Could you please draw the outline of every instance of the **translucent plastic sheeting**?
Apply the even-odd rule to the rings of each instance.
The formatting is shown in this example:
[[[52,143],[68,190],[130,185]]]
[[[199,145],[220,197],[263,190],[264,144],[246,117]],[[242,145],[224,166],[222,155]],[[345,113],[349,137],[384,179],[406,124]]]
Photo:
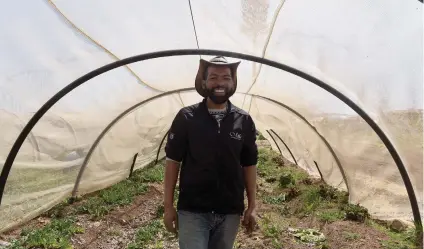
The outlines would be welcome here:
[[[38,128],[42,127],[46,129],[35,130],[44,157],[34,162],[28,162],[19,157],[13,167],[7,182],[2,205],[0,211],[0,216],[2,220],[1,229],[6,229],[10,226],[18,224],[23,220],[35,216],[61,201],[65,196],[69,196],[74,186],[83,161],[94,141],[114,118],[100,120],[94,128],[84,122],[96,124],[94,117],[82,117],[76,122],[69,126],[63,125],[61,118],[46,116],[37,124]],[[78,193],[83,194],[95,191],[104,188],[124,179],[128,176],[134,155],[138,152],[137,169],[146,165],[155,159],[160,142],[170,125],[175,115],[182,106],[177,93],[148,102],[122,119],[108,131],[92,155],[91,159],[86,166]],[[74,134],[67,131],[70,126],[75,128]],[[115,114],[116,117],[127,108]],[[158,110],[154,108],[158,106],[162,107]]]
[[[329,149],[316,132],[306,123],[299,117],[287,109],[267,100],[256,97],[254,97],[250,113],[254,118],[259,130],[263,131],[272,129],[283,139],[292,150],[293,155],[294,155],[299,166],[313,176],[319,176],[319,173],[313,161],[317,162],[323,175],[323,179],[329,184],[337,187],[342,190],[347,190],[344,181],[343,176],[336,162]],[[274,138],[279,145],[280,149],[285,150],[284,146],[275,135]],[[286,153],[284,156],[291,161],[290,154]]]
[[[290,105],[313,123],[319,133],[330,143],[340,160],[350,188],[350,195],[351,201],[366,206],[374,216],[383,219],[390,219],[394,217],[410,221],[411,210],[407,193],[397,167],[384,145],[367,123],[356,115],[349,115],[342,113],[333,113],[331,105],[325,103],[338,103],[339,110],[351,109],[328,93],[307,81],[273,68],[263,66],[261,74],[252,90],[261,95],[270,96]],[[420,123],[420,115],[416,113],[411,114],[407,111],[402,114],[411,120],[415,118],[415,122],[399,120],[399,124],[385,123],[378,114],[374,114],[373,118],[386,129],[396,146],[404,147],[408,153],[401,154],[406,160],[406,166],[414,185],[418,200],[422,203],[422,160],[409,161],[408,158],[422,156],[422,143],[418,145],[409,145],[398,138],[406,139],[409,134],[415,134],[415,141],[420,142],[421,134],[415,133],[423,128],[417,127]],[[408,132],[392,133],[387,127],[391,126],[397,127],[403,123],[403,130]],[[295,138],[305,149],[305,144],[313,145],[313,141],[308,141],[300,137]],[[274,85],[271,92],[270,84]],[[405,152],[400,149],[399,153]],[[291,92],[291,96],[286,95]],[[405,126],[406,122],[410,126]],[[293,125],[296,129],[298,125]]]
[[[168,96],[155,99],[139,107],[133,112],[129,114],[117,122],[107,133],[95,149],[86,167],[78,190],[78,194],[83,194],[104,188],[124,179],[129,175],[130,169],[134,155],[138,152],[137,161],[138,163],[134,169],[138,169],[145,166],[155,160],[161,140],[168,130],[176,114],[182,106],[177,93]]]
[[[212,1],[202,0],[190,1],[197,38],[194,31],[189,1],[113,1],[109,0],[83,1],[18,1],[4,2],[0,11],[0,129],[0,166],[4,161],[16,137],[33,114],[55,93],[77,78],[94,69],[121,58],[154,51],[197,47],[235,51],[261,56],[296,67],[317,77],[337,88],[371,114],[392,140],[405,163],[423,212],[423,157],[422,120],[423,90],[423,9],[420,1],[347,1],[325,0],[317,2],[303,0],[289,1],[270,0]],[[179,56],[136,63],[112,71],[91,80],[58,102],[38,123],[19,151],[10,173],[0,211],[0,231],[33,217],[69,195],[88,149],[107,124],[130,106],[162,92],[193,86],[200,56]],[[278,106],[241,94],[247,91],[287,104],[313,123],[334,149],[345,171],[352,201],[365,205],[376,218],[412,220],[411,207],[397,168],[381,142],[365,122],[339,100],[308,82],[259,64],[243,61],[239,68],[238,94],[234,96],[233,103],[251,112],[262,134],[271,128],[292,146],[300,166],[313,172],[313,158],[324,170],[324,177],[337,187],[342,179],[326,148],[308,128]],[[155,157],[154,149],[166,131],[165,123],[182,104],[189,105],[201,99],[195,92],[170,95],[162,100],[167,104],[150,105],[138,116],[132,113],[109,134],[95,152],[87,168],[96,169],[107,178],[103,182],[95,178],[91,189],[89,183],[93,173],[88,171],[82,183],[83,191],[89,192],[112,183],[125,176],[136,150],[144,151],[138,159],[139,167]],[[137,128],[151,124],[156,134],[143,135],[147,128]],[[164,108],[163,119],[143,112],[161,113],[160,108]],[[118,135],[127,122],[129,128],[122,138]],[[145,124],[144,116],[153,118]],[[129,130],[136,132],[133,139]],[[111,169],[117,169],[116,178]],[[258,107],[252,107],[256,100]]]
[[[188,1],[166,1],[168,2],[150,0],[146,1],[129,0],[124,2],[119,2],[111,0],[100,0],[90,1],[78,0],[76,1],[53,1],[49,4],[55,7],[56,12],[67,18],[87,36],[91,38],[98,45],[108,49],[108,51],[118,58],[124,58],[138,54],[170,49],[187,48],[196,48],[196,43]],[[138,63],[127,66],[144,82],[150,86],[161,91],[168,91],[186,87],[193,82],[193,73],[197,68],[197,60],[186,60],[181,57],[161,58],[144,63]],[[161,69],[166,69],[168,73],[161,73]]]

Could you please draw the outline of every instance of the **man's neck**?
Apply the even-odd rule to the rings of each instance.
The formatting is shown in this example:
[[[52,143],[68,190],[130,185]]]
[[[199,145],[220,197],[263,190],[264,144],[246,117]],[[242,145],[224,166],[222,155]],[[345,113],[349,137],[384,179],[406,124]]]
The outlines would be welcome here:
[[[227,105],[227,101],[221,104],[217,104],[212,101],[208,98],[207,99],[206,104],[209,110],[210,109],[225,109]]]

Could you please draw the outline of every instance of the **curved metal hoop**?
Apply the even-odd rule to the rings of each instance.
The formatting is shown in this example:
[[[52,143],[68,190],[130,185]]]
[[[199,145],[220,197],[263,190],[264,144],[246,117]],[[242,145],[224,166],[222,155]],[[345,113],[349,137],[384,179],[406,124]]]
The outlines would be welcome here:
[[[132,112],[132,111],[145,104],[156,99],[169,95],[181,92],[196,90],[193,88],[184,88],[162,93],[154,96],[138,103],[132,106],[120,114],[111,121],[98,136],[91,146],[86,156],[85,157],[76,179],[72,193],[72,197],[76,197],[79,185],[87,165],[90,160],[93,153],[97,147],[97,146],[110,129],[120,120]],[[163,138],[162,142],[165,140]]]
[[[277,137],[283,144],[289,152],[296,165],[298,165],[297,161],[295,157],[292,152],[288,146],[280,136],[272,129],[270,129],[270,130],[273,134],[277,136]],[[272,136],[268,131],[268,133],[272,138]],[[314,131],[316,131],[315,128]]]
[[[38,121],[54,104],[68,93],[82,84],[95,77],[116,68],[132,63],[156,58],[187,55],[217,55],[242,59],[263,64],[288,72],[304,79],[320,87],[333,95],[345,103],[366,121],[383,142],[388,150],[397,166],[407,191],[416,225],[421,231],[422,225],[418,204],[414,189],[401,157],[388,137],[373,119],[369,116],[367,112],[360,107],[341,92],[317,78],[290,66],[267,59],[247,54],[219,50],[197,49],[183,49],[181,50],[173,50],[161,51],[143,54],[116,61],[94,70],[84,75],[68,85],[58,92],[43,105],[29,121],[16,140],[7,157],[0,176],[0,205],[2,199],[5,186],[11,168],[19,150],[26,138]]]

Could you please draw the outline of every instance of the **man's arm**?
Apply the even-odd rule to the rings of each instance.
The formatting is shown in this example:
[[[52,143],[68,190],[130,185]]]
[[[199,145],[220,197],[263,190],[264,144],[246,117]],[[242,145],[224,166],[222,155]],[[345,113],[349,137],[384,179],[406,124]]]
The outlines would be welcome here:
[[[164,205],[165,209],[169,208],[173,208],[174,204],[174,194],[175,188],[178,178],[180,163],[177,162],[172,160],[167,159],[166,162],[165,170],[164,183]]]
[[[244,167],[244,179],[246,188],[248,203],[248,209],[256,209],[256,165],[250,165],[252,166],[248,166]]]
[[[174,206],[174,194],[176,183],[177,183],[180,166],[180,164],[185,156],[186,151],[187,147],[187,127],[184,113],[180,110],[176,116],[173,122],[169,131],[168,136],[167,142],[165,148],[166,156],[166,160],[164,182],[164,222],[166,229],[170,232],[176,233],[177,229],[177,215],[176,210]]]
[[[256,142],[256,128],[254,123],[251,117],[249,116],[246,121],[245,128],[246,133],[245,137],[242,151],[241,156],[241,164],[243,168],[244,172],[244,178],[246,189],[248,201],[248,209],[256,209],[256,166],[258,158],[258,152]]]
[[[187,127],[184,113],[180,110],[174,119],[169,131],[168,136],[167,142],[165,148],[166,158],[164,186],[164,203],[165,207],[169,206],[173,206],[173,200],[176,183],[177,182],[180,164],[185,156],[187,144]]]

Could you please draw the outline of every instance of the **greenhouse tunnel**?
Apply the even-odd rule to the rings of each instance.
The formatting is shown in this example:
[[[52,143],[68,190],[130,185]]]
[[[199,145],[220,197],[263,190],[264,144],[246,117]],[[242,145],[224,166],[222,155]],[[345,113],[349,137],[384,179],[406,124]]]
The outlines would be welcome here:
[[[199,59],[222,54],[230,59],[241,59],[238,89],[230,101],[251,114],[258,129],[271,142],[272,148],[313,176],[323,178],[327,184],[349,192],[349,202],[364,205],[375,218],[386,220],[396,219],[421,225],[423,205],[423,189],[422,84],[423,80],[422,43],[422,4],[417,1],[375,5],[365,1],[346,2],[342,5],[329,1],[317,2],[295,1],[261,1],[259,11],[241,6],[246,1],[194,1],[190,4],[128,1],[132,4],[121,4],[111,1],[79,1],[64,1],[30,2],[24,3],[38,11],[18,7],[21,1],[9,1],[8,7],[0,9],[0,16],[19,26],[20,33],[0,24],[0,29],[5,38],[1,46],[0,71],[3,78],[0,82],[0,125],[2,132],[0,143],[1,178],[0,232],[6,231],[35,217],[74,194],[83,195],[108,187],[128,177],[134,156],[138,153],[134,170],[142,168],[163,157],[164,138],[174,117],[181,107],[197,103],[201,98],[193,89]],[[400,12],[406,20],[396,21]],[[395,31],[402,30],[402,39]],[[23,40],[32,40],[34,46]],[[119,10],[126,14],[115,15]]]
[[[162,94],[156,96],[136,104],[124,111],[109,123],[96,139],[89,149],[80,169],[79,170],[72,193],[73,198],[77,198],[77,193],[81,179],[94,151],[107,133],[111,130],[114,125],[127,115],[138,108],[142,108],[146,104],[158,98],[165,97],[172,94],[195,91],[194,87],[186,89],[182,89]],[[263,97],[250,95],[250,97],[260,98],[261,99],[272,102],[285,109],[291,114],[305,122],[316,135],[322,139],[333,157],[339,170],[338,174],[334,173],[334,169],[330,168],[329,177],[326,177],[325,181],[331,181],[332,178],[339,182],[335,186],[339,186],[344,183],[346,187],[341,189],[349,191],[347,181],[343,169],[334,151],[325,139],[317,133],[317,132],[309,122],[300,114],[288,106],[274,100],[270,100]],[[311,170],[309,165],[307,163],[300,166],[312,176],[317,175],[317,172],[321,172],[319,169]],[[166,135],[170,131],[168,130],[162,138],[157,150],[155,162],[157,163],[162,145],[165,140]],[[273,133],[282,141],[280,136],[272,130]],[[293,163],[297,165],[297,160],[293,157]],[[331,165],[333,162],[326,162]],[[284,146],[289,150],[287,145]],[[97,171],[94,169],[93,174]],[[276,144],[279,148],[277,141]],[[280,149],[278,150],[283,154]],[[148,160],[146,163],[150,163]],[[90,176],[90,182],[92,179]]]

